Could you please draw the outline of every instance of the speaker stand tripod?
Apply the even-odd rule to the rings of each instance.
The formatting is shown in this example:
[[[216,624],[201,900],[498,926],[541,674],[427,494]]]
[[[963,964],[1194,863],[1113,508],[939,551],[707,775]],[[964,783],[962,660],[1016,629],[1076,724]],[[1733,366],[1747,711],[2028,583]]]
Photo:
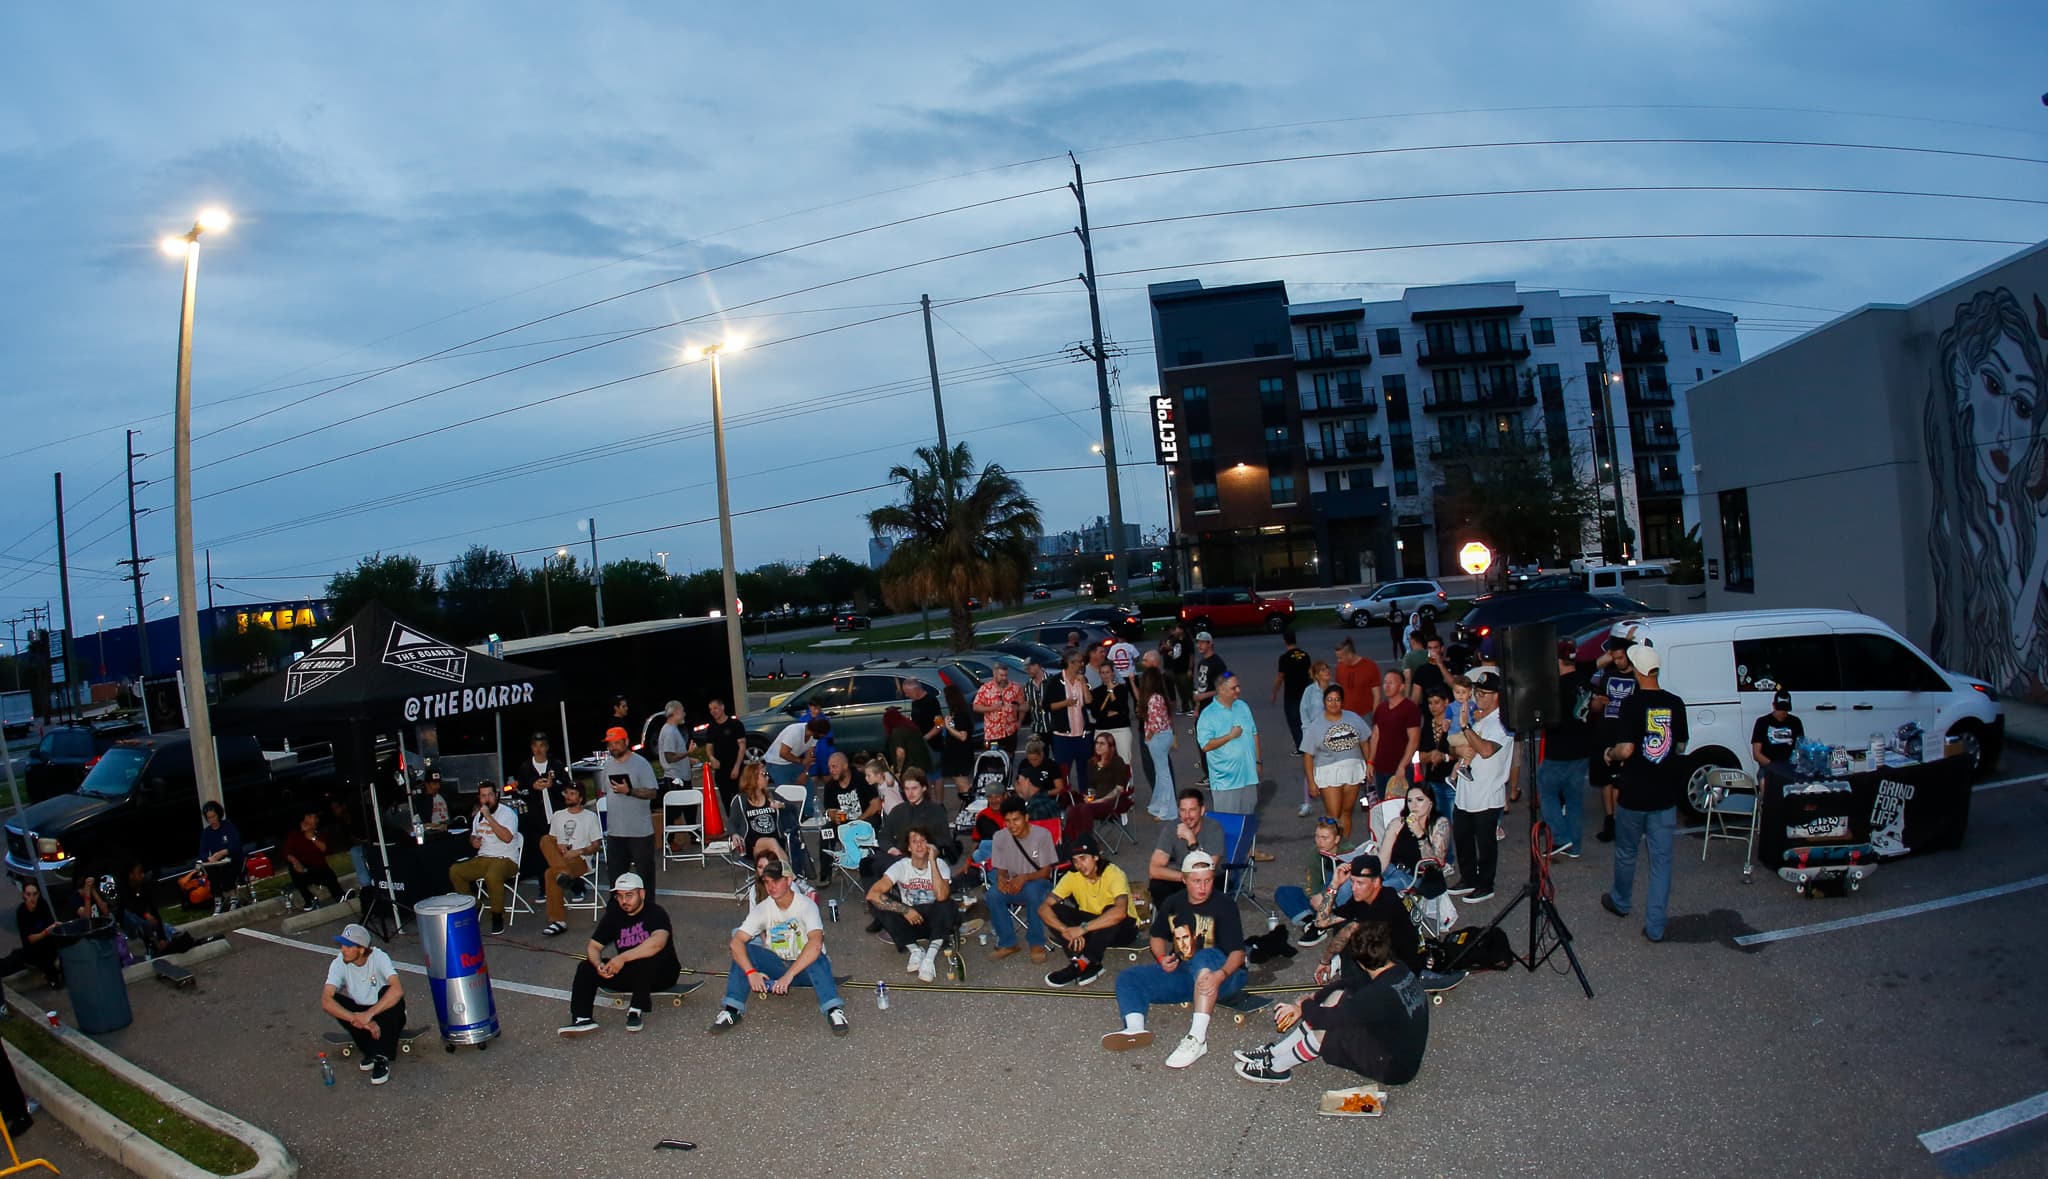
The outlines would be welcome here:
[[[1529,934],[1526,953],[1514,953],[1515,959],[1531,974],[1544,964],[1561,949],[1588,999],[1594,998],[1594,992],[1573,947],[1573,937],[1552,900],[1547,864],[1541,854],[1541,835],[1548,830],[1541,818],[1540,801],[1533,781],[1538,742],[1531,737],[1518,738],[1516,778],[1529,798],[1531,817],[1528,879],[1521,889],[1467,946],[1478,946],[1520,905],[1528,901]],[[1457,961],[1446,964],[1456,969]]]

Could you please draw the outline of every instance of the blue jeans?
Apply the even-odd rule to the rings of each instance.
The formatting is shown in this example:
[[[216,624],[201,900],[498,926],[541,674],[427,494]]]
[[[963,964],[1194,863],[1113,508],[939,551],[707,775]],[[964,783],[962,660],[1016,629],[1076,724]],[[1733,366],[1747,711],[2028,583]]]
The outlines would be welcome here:
[[[1582,814],[1588,781],[1587,759],[1559,760],[1545,759],[1537,768],[1536,783],[1544,821],[1551,828],[1556,847],[1581,845],[1583,838]]]
[[[792,986],[808,986],[816,991],[820,1012],[827,1012],[845,1005],[838,993],[829,958],[821,952],[814,962],[797,976]],[[757,942],[748,944],[748,956],[754,969],[767,975],[770,984],[787,970],[790,964]],[[752,994],[746,971],[735,963],[730,965],[724,1003],[737,1011],[744,1011],[748,997]]]
[[[1313,917],[1313,905],[1305,888],[1287,884],[1276,889],[1274,895],[1275,905],[1292,920],[1303,924]],[[1351,884],[1347,882],[1339,886],[1332,902],[1332,908],[1348,903],[1351,898]]]
[[[1008,910],[1022,907],[1026,936],[1031,946],[1042,946],[1045,940],[1045,931],[1038,912],[1040,906],[1053,889],[1049,880],[1039,879],[1025,882],[1018,893],[1010,894],[991,886],[984,895],[994,906],[991,916],[998,947],[1015,946],[1017,937],[1015,924],[1010,918]]]
[[[801,783],[805,777],[804,766],[794,763],[769,763],[764,763],[771,785],[787,785]]]
[[[1174,820],[1177,816],[1177,804],[1170,760],[1174,736],[1170,728],[1146,740],[1146,746],[1152,756],[1152,792],[1148,812],[1163,821]]]
[[[1611,899],[1624,915],[1631,910],[1638,840],[1648,845],[1649,880],[1644,931],[1653,940],[1663,940],[1667,916],[1672,870],[1672,854],[1677,825],[1676,807],[1655,811],[1642,811],[1617,806],[1614,871]]]
[[[1073,736],[1056,732],[1052,737],[1051,753],[1055,764],[1065,768],[1069,787],[1085,794],[1087,787],[1087,765],[1093,754],[1093,735]]]
[[[1170,972],[1155,962],[1142,963],[1125,969],[1116,978],[1115,990],[1120,1014],[1144,1016],[1151,1005],[1159,1003],[1184,1003],[1193,1001],[1196,976],[1203,970],[1218,971],[1225,964],[1226,954],[1211,948],[1202,950]],[[1236,994],[1248,985],[1248,972],[1243,966],[1223,980],[1218,992],[1218,999]]]

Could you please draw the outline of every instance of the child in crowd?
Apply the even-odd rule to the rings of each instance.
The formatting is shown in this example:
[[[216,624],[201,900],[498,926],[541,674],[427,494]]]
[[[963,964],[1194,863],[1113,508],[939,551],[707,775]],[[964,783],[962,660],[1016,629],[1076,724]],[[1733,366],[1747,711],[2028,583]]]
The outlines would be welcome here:
[[[1334,910],[1351,900],[1351,884],[1339,871],[1339,866],[1356,855],[1358,851],[1341,848],[1341,828],[1335,820],[1325,817],[1318,819],[1313,832],[1314,851],[1307,868],[1307,889],[1292,885],[1280,886],[1274,893],[1275,903],[1288,917],[1302,926],[1301,946],[1312,946],[1322,941],[1341,920],[1333,916]]]
[[[871,754],[863,754],[864,762],[860,769],[868,783],[875,788],[882,801],[882,813],[886,815],[902,804],[903,796],[898,779],[890,771],[887,761],[882,757]]]
[[[1445,712],[1453,731],[1477,722],[1477,709],[1473,686],[1466,676],[1460,674],[1449,677],[1448,681],[1454,698]]]

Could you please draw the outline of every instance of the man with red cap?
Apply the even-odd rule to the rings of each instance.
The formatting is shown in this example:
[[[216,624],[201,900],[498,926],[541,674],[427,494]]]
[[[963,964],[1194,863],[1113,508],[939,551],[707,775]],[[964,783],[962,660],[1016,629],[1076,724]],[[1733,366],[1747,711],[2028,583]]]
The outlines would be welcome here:
[[[606,802],[607,859],[615,881],[624,872],[634,872],[644,879],[653,879],[656,867],[655,840],[652,805],[658,793],[658,781],[651,764],[631,748],[628,732],[622,727],[612,727],[605,733],[608,755],[598,770],[598,788]]]

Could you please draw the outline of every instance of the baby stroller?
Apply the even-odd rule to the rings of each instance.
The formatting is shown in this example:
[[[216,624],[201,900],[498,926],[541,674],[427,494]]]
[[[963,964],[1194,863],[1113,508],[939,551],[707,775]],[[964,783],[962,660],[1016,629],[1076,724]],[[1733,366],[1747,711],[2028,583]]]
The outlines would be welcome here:
[[[973,764],[970,777],[971,791],[969,802],[979,801],[984,803],[997,790],[1006,789],[1012,779],[1011,772],[1012,767],[1009,755],[1001,749],[989,748],[978,754]]]

